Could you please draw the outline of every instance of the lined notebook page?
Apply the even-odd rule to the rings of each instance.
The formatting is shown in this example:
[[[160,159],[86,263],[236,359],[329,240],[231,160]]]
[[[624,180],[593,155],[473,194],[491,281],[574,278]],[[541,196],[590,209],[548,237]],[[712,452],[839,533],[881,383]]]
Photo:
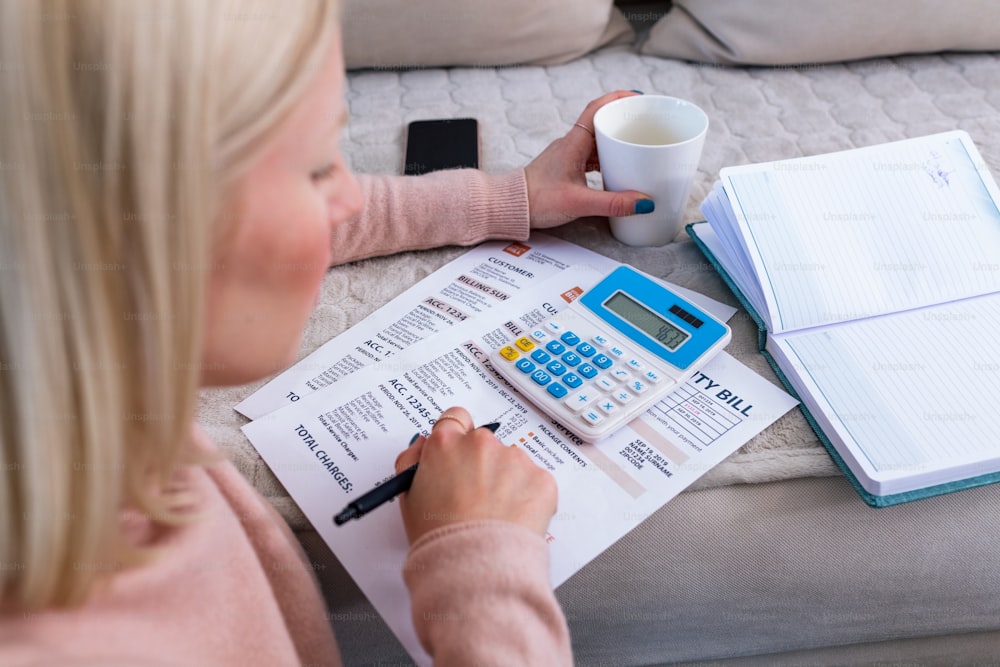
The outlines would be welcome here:
[[[756,311],[762,318],[767,316],[766,303],[760,284],[757,280],[741,235],[720,183],[716,181],[712,190],[701,204],[701,210],[709,224],[699,226],[698,237],[708,248]]]
[[[953,132],[839,153],[721,170],[722,181],[768,304],[769,319],[775,331],[786,331],[914,308],[1000,290],[1000,196],[985,166],[965,132]]]
[[[995,343],[1000,326],[1000,295],[991,295],[945,305],[775,337],[774,341],[788,362],[782,367],[811,385],[811,410],[822,409],[855,459],[860,460],[867,474],[884,486],[868,489],[877,495],[900,492],[1000,469],[1000,409],[1000,350]],[[981,470],[982,462],[993,462],[993,470]]]

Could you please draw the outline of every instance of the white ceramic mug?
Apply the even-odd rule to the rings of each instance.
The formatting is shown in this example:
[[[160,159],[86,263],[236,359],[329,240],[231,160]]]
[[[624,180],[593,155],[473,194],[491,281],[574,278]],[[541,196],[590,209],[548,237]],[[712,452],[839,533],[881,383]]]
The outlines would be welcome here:
[[[623,243],[634,246],[657,246],[671,242],[680,231],[683,215],[700,158],[709,123],[706,113],[693,103],[674,97],[658,95],[636,95],[612,101],[597,111],[594,120],[596,142],[604,186],[609,191],[637,190],[646,193],[654,201],[655,209],[651,213],[609,218],[612,234]]]

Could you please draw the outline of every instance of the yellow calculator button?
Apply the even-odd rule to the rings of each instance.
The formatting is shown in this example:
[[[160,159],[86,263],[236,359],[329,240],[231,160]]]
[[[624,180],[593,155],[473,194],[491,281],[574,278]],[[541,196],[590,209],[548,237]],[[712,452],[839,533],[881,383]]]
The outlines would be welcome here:
[[[513,347],[509,345],[502,348],[499,352],[501,356],[509,361],[513,361],[517,359],[520,355],[518,351]]]
[[[515,341],[515,345],[522,350],[526,352],[530,351],[535,348],[535,343],[527,337],[521,337]]]

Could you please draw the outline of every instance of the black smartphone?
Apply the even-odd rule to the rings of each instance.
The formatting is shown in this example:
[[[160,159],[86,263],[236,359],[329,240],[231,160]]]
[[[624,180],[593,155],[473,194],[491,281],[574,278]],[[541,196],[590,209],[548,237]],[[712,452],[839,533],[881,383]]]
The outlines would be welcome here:
[[[439,170],[461,168],[479,168],[479,145],[477,120],[471,118],[412,121],[408,126],[404,170],[404,175],[417,175]]]

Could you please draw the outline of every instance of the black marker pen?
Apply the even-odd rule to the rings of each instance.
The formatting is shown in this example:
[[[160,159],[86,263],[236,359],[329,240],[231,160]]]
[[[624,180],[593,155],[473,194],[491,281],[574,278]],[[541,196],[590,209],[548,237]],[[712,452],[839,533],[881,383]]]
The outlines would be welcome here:
[[[334,516],[333,520],[336,525],[341,525],[353,519],[359,518],[381,505],[390,501],[410,488],[419,464],[415,464],[375,488],[350,503],[339,513]],[[494,433],[500,426],[499,421],[481,426]]]

